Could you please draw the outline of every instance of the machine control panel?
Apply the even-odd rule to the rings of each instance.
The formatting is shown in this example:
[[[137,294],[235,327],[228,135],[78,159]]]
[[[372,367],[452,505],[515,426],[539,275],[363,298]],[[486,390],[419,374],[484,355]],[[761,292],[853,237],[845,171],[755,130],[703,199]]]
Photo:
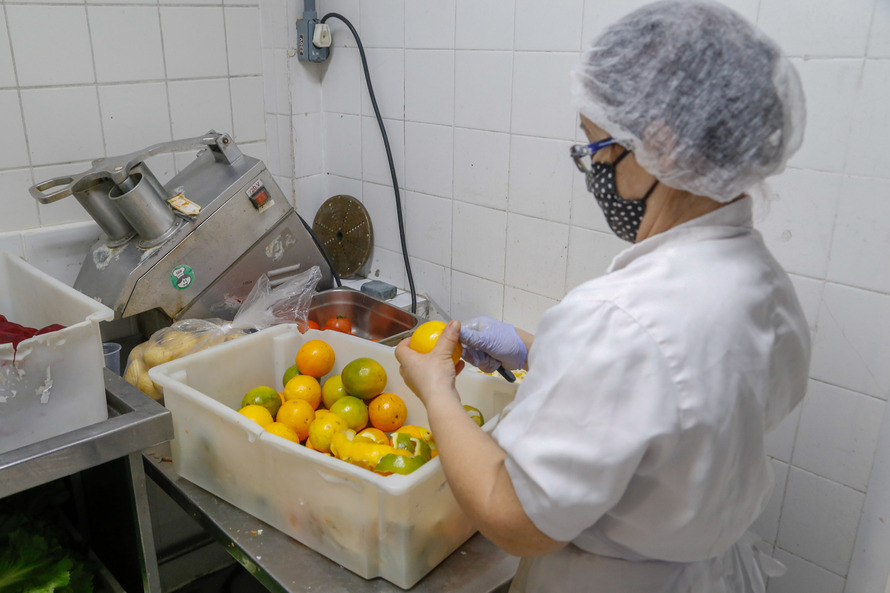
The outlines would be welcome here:
[[[245,192],[256,210],[261,212],[274,203],[270,195],[264,186],[261,179],[257,179]]]

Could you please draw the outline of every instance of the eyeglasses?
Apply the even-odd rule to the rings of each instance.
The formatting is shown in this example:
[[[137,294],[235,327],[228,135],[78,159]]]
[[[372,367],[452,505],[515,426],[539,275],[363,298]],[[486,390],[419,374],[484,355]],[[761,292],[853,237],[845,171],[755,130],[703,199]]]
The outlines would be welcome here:
[[[570,149],[571,156],[574,161],[577,168],[583,173],[588,173],[590,169],[582,159],[588,156],[592,156],[599,151],[618,142],[611,137],[603,140],[586,144],[579,144],[573,145]]]

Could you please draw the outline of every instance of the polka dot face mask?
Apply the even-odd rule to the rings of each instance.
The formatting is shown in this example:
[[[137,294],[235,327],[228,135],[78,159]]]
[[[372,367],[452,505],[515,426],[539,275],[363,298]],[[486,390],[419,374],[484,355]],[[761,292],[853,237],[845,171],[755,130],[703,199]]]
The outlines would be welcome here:
[[[618,195],[615,174],[615,169],[619,162],[627,156],[628,151],[626,150],[612,163],[594,161],[586,174],[586,181],[587,189],[593,194],[604,214],[611,230],[620,238],[629,242],[635,242],[646,208],[646,201],[658,183],[657,179],[640,200],[628,200]]]

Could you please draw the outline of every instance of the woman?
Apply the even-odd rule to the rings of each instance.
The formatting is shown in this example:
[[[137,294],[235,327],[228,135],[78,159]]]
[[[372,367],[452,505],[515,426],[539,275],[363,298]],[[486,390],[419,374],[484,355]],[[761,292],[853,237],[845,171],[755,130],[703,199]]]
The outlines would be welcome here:
[[[767,503],[772,482],[763,436],[792,410],[806,391],[810,347],[808,327],[788,277],[767,250],[752,223],[752,187],[783,168],[802,140],[804,101],[796,72],[775,44],[730,9],[715,3],[677,0],[647,5],[610,26],[592,45],[573,74],[573,95],[589,144],[573,147],[572,155],[614,233],[634,244],[615,258],[607,274],[579,286],[542,317],[537,337],[487,317],[449,325],[430,355],[415,354],[404,342],[395,349],[403,377],[425,404],[447,478],[461,506],[490,540],[523,559],[510,591],[671,592],[763,592],[766,560],[758,557],[746,532]],[[459,339],[466,345],[464,358],[482,369],[528,368],[528,374],[489,436],[464,413],[454,382],[456,371],[449,354]]]

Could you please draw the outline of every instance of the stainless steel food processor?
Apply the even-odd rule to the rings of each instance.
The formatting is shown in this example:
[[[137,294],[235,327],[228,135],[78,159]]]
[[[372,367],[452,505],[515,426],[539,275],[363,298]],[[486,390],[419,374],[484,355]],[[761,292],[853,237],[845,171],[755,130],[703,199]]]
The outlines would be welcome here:
[[[117,319],[138,316],[157,317],[151,324],[162,326],[185,317],[231,319],[262,273],[266,273],[274,286],[317,264],[323,273],[317,290],[332,287],[332,275],[319,247],[262,162],[240,152],[229,135],[210,131],[205,136],[157,144],[131,154],[97,159],[89,170],[76,175],[54,178],[32,186],[29,193],[42,204],[47,204],[73,195],[107,235],[90,248],[73,287],[113,309]],[[158,154],[198,150],[195,159],[167,183],[162,185],[144,162]]]

